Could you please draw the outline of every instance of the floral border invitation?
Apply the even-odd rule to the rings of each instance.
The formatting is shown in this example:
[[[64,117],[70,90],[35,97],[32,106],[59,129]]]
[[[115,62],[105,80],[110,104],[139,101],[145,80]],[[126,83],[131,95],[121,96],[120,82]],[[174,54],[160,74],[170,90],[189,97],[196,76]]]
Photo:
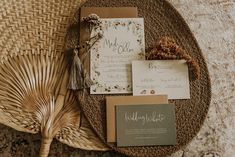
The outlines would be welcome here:
[[[93,47],[90,52],[90,72],[91,78],[94,83],[95,84],[91,86],[90,91],[91,94],[107,94],[128,93],[132,93],[132,81],[131,62],[134,60],[144,60],[145,43],[144,34],[144,25],[143,18],[108,18],[104,19],[101,19],[101,27],[93,30],[92,29],[91,38],[99,33],[103,34],[103,36]]]

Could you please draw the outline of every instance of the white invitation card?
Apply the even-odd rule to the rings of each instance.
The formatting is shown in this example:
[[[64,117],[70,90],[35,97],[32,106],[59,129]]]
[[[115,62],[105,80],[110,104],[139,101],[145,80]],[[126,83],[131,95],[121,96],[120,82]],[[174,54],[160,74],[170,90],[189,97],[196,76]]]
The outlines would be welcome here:
[[[164,95],[162,94],[168,95],[169,100],[170,99],[190,99],[190,91],[189,82],[188,67],[185,60],[151,60],[147,61],[133,61],[132,64],[133,91],[133,95],[137,96],[138,95]]]
[[[145,43],[144,32],[144,25],[143,18],[108,18],[104,19],[101,19],[101,27],[97,29],[92,30],[91,37],[96,35],[99,32],[103,34],[103,36],[93,47],[90,52],[90,74],[91,78],[94,83],[90,89],[90,94],[109,94],[128,93],[132,93],[132,83],[131,62],[134,60],[144,60]]]

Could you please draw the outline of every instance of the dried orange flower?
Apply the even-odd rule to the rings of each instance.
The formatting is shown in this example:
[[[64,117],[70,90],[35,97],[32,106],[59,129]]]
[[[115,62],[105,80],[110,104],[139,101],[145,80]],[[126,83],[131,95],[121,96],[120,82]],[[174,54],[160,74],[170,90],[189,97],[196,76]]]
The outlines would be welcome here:
[[[156,44],[151,47],[150,51],[146,54],[146,58],[147,60],[166,59],[182,59],[186,60],[187,63],[191,72],[194,74],[196,80],[200,78],[200,68],[198,63],[183,49],[177,44],[173,38],[167,37],[162,37]]]

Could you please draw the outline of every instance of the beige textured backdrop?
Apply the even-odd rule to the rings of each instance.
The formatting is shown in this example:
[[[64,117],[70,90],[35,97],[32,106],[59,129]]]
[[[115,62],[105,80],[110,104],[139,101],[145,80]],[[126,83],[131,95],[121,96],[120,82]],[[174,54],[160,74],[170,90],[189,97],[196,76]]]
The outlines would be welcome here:
[[[207,118],[202,128],[197,137],[186,147],[172,155],[172,157],[234,157],[235,151],[235,65],[235,0],[229,0],[169,0],[187,21],[199,44],[206,59],[211,77],[212,87],[212,101]],[[5,4],[9,2],[13,4],[18,2],[20,7],[24,7],[20,0],[0,0],[0,39],[6,38],[5,43],[0,42],[0,46],[1,53],[5,53],[11,49],[15,45],[21,45],[25,49],[33,47],[36,51],[41,44],[47,43],[48,49],[56,50],[61,49],[62,45],[54,45],[55,41],[63,42],[64,36],[54,36],[53,31],[64,31],[67,25],[59,25],[64,19],[65,23],[68,19],[62,18],[57,19],[58,24],[48,24],[52,31],[50,32],[37,32],[37,27],[30,18],[23,19],[21,33],[27,33],[32,39],[35,34],[40,34],[35,40],[35,45],[26,44],[30,42],[21,39],[20,33],[12,39],[11,36],[19,26],[13,24],[12,30],[8,32],[4,32],[4,15],[6,8]],[[10,128],[0,125],[0,157],[16,157],[23,156],[28,157],[37,155],[39,151],[40,139],[40,135],[32,135],[18,132]],[[115,156],[119,157],[120,155],[113,153],[103,153],[83,151],[66,146],[56,141],[54,141],[51,147],[50,157],[56,157],[60,156],[69,157],[91,157],[95,156],[104,157]],[[48,15],[36,22],[44,21],[54,17],[50,13],[50,8],[42,8],[42,12],[48,12]],[[42,3],[37,6],[33,6],[18,13],[18,17],[33,8],[42,6]],[[32,22],[30,26],[35,27],[34,32],[27,32],[27,27],[25,23],[29,23]],[[50,34],[53,40],[45,41],[41,39],[46,34]],[[72,14],[64,14],[60,10],[60,6],[58,6],[58,14],[54,16],[68,16]],[[75,7],[78,0],[69,1],[75,5],[67,4]],[[8,13],[11,14],[12,7]],[[17,18],[10,21],[19,20]],[[15,48],[14,51],[20,51]],[[52,3],[56,0],[51,0]]]

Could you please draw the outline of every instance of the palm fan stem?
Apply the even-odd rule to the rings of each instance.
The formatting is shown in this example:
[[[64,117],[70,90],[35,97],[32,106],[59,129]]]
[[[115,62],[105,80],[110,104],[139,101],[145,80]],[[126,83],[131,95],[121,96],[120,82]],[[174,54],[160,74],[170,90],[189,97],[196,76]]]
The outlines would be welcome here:
[[[50,150],[50,146],[53,140],[53,138],[47,138],[43,137],[41,143],[41,145],[39,157],[48,157],[49,152]]]
[[[62,85],[61,83],[60,88],[56,102],[54,108],[53,106],[54,110],[53,112],[49,114],[49,117],[52,118],[50,122],[53,122],[51,123],[46,123],[45,127],[42,132],[42,138],[40,152],[39,157],[48,157],[49,152],[51,143],[52,142],[54,137],[58,130],[53,130],[52,127],[53,129],[54,121],[56,116],[61,110],[64,105],[65,96],[67,91],[66,85],[67,87],[68,77],[67,70],[66,70],[62,80]],[[50,131],[52,128],[53,131],[52,132]],[[50,126],[47,126],[48,125]],[[49,135],[51,136],[48,136]]]

